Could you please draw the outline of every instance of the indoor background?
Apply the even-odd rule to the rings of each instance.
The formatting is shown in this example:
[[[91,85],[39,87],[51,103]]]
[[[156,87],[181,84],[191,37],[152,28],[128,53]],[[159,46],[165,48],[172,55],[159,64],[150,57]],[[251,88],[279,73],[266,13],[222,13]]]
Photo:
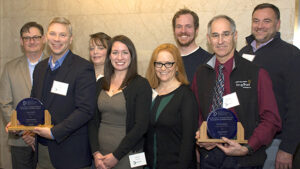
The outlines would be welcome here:
[[[241,49],[245,44],[245,37],[250,34],[251,16],[253,8],[258,4],[266,2],[275,4],[280,9],[281,15],[281,36],[285,40],[293,44],[295,17],[295,0],[0,0],[0,73],[5,63],[23,54],[20,45],[20,38],[19,31],[23,24],[30,21],[35,21],[43,25],[45,30],[49,21],[54,17],[59,16],[63,16],[69,19],[73,27],[73,40],[72,51],[88,60],[88,42],[90,34],[98,32],[104,32],[112,37],[116,35],[123,34],[129,37],[135,45],[138,53],[138,63],[139,73],[144,75],[152,52],[157,45],[164,43],[175,43],[173,36],[171,20],[175,12],[184,7],[188,8],[194,11],[198,14],[200,21],[199,33],[196,39],[197,44],[208,51],[206,39],[207,23],[214,15],[225,14],[233,18],[236,22],[238,33],[238,37],[237,50]],[[8,149],[6,142],[7,138],[1,121],[0,132],[0,168],[9,169],[11,162],[7,153]]]

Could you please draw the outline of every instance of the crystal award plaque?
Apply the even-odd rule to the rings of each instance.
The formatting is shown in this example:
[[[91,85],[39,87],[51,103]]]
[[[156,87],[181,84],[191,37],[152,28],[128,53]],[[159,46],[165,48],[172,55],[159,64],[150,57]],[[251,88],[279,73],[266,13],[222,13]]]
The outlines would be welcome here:
[[[41,101],[35,98],[25,98],[19,102],[11,117],[11,126],[7,128],[9,129],[7,130],[33,130],[36,126],[43,127],[52,127],[51,122],[51,117],[49,113],[45,108]]]
[[[213,111],[208,115],[207,122],[207,131],[210,137],[213,138],[217,139],[221,139],[221,137],[225,137],[231,139],[235,137],[237,132],[237,122],[238,122],[237,118],[233,112],[227,109],[221,108]]]
[[[36,126],[40,124],[44,124],[44,114],[45,108],[41,101],[35,98],[25,98],[19,102],[16,108],[17,114],[17,118],[21,125],[28,126]]]
[[[203,121],[199,130],[200,134],[200,136],[197,141],[200,142],[208,142],[221,143],[225,142],[221,139],[221,137],[225,137],[229,139],[233,140],[239,143],[244,144],[248,142],[248,141],[244,139],[244,129],[241,123],[242,122],[238,122],[237,118],[233,112],[227,109],[221,108],[222,109],[217,109],[209,114],[207,118],[207,121]]]

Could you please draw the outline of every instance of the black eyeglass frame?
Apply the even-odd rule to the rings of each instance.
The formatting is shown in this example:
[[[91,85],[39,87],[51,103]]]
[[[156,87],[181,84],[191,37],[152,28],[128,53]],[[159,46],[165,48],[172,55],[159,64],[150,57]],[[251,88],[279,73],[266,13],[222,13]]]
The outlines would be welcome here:
[[[43,37],[41,36],[35,36],[31,37],[29,36],[25,36],[27,37],[22,37],[23,41],[24,41],[28,42],[32,40],[35,41],[39,40]]]
[[[159,68],[163,68],[161,67],[165,66],[165,68],[172,68],[175,63],[176,62],[168,62],[164,63],[158,62],[154,62],[154,67]]]

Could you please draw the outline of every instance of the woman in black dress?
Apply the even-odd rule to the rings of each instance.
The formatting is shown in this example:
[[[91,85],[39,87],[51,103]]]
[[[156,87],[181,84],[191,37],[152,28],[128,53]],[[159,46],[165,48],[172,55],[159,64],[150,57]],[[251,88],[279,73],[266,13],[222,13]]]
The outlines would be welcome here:
[[[177,47],[171,44],[162,44],[155,49],[152,55],[146,75],[147,78],[153,90],[153,94],[150,121],[145,147],[146,147],[146,156],[149,168],[154,169],[186,169],[195,167],[195,142],[194,135],[197,129],[198,116],[196,99],[189,87],[181,56]]]

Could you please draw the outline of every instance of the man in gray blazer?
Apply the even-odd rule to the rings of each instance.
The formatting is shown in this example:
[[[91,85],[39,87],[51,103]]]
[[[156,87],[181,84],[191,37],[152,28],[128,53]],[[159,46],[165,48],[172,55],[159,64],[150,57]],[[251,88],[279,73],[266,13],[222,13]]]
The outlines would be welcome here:
[[[45,41],[44,32],[43,27],[39,24],[35,22],[28,22],[21,28],[20,33],[20,43],[24,51],[24,55],[16,58],[6,64],[3,71],[0,82],[0,110],[3,116],[4,122],[6,126],[9,123],[12,112],[20,101],[25,98],[30,97],[30,94],[32,86],[32,79],[33,71],[38,62],[44,57],[43,52]],[[11,149],[12,165],[12,169],[36,169],[36,163],[34,159],[34,154],[33,145],[27,145],[24,140],[33,140],[29,132],[19,132],[17,133],[9,133],[8,139],[8,143]]]

